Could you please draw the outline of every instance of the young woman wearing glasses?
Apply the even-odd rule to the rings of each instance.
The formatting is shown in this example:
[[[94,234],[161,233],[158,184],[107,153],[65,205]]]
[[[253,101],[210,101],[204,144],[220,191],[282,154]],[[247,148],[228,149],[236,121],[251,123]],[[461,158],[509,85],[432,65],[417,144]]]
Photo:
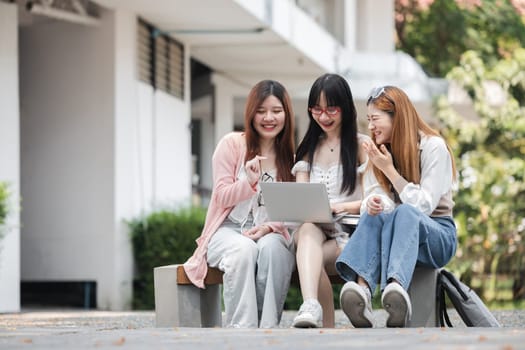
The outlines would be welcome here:
[[[341,291],[340,298],[342,309],[355,327],[373,327],[371,296],[378,282],[382,293],[381,302],[389,315],[386,323],[387,327],[405,327],[411,316],[411,302],[407,292],[416,266],[438,268],[444,266],[454,256],[456,248],[456,230],[452,214],[453,205],[452,192],[456,171],[452,152],[442,137],[421,118],[407,96],[401,89],[391,86],[373,89],[367,101],[367,118],[373,142],[365,142],[364,147],[369,157],[371,168],[364,176],[363,184],[365,191],[359,224],[336,263],[337,272],[347,281]]]
[[[350,87],[344,78],[335,74],[325,74],[317,79],[311,88],[308,101],[308,114],[310,122],[305,135],[297,150],[296,157],[297,162],[292,170],[297,182],[320,182],[326,185],[333,212],[358,214],[361,202],[362,192],[360,175],[366,167],[366,154],[359,145],[370,138],[357,132],[357,115]],[[327,274],[335,274],[334,262],[348,240],[350,230],[338,224],[321,224],[303,223],[294,234],[294,241],[296,249],[296,260],[303,302],[293,322],[293,327],[334,327],[334,308],[332,287]]]
[[[276,81],[264,80],[254,86],[248,95],[245,111],[245,131],[241,133],[230,133],[219,142],[215,150],[212,161],[214,186],[203,232],[197,241],[198,246],[193,255],[184,265],[187,275],[196,286],[203,288],[208,265],[223,270],[223,295],[227,327],[242,328],[266,328],[275,327],[279,324],[294,265],[294,256],[291,249],[291,240],[287,229],[280,223],[268,221],[259,186],[260,181],[294,181],[290,171],[294,161],[293,122],[294,117],[289,96],[284,87]]]

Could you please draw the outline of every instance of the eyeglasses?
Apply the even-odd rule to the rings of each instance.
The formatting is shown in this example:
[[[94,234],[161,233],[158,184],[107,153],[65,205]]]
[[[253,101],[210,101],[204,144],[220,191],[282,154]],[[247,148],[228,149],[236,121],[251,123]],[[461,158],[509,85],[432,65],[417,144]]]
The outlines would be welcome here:
[[[340,107],[334,106],[329,106],[325,108],[321,108],[320,106],[313,106],[315,107],[310,107],[309,110],[313,115],[317,117],[321,115],[324,113],[330,116],[331,116],[335,115],[341,111]]]
[[[371,91],[367,99],[367,105],[369,104],[371,100],[374,100],[384,94],[385,98],[389,101],[395,106],[395,104],[393,100],[387,95],[386,90],[384,86],[380,86],[382,87],[374,87]]]

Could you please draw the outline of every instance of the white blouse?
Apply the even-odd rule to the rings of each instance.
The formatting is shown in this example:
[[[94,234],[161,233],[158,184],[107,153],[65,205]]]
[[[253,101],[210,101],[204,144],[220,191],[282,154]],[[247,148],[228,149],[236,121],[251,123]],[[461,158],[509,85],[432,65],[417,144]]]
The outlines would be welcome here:
[[[403,189],[399,196],[402,203],[409,204],[417,208],[422,212],[428,215],[439,216],[452,216],[452,208],[454,204],[452,200],[453,180],[452,162],[445,142],[441,137],[423,135],[420,142],[420,155],[421,179],[420,184],[416,184],[409,182]],[[394,203],[392,194],[386,194],[382,188],[378,183],[372,171],[367,171],[363,177],[364,197],[361,207],[361,214],[366,210],[366,202],[372,196],[376,195],[380,196],[385,204],[385,212],[390,212],[395,208],[396,204]]]
[[[257,186],[257,193],[250,198],[236,204],[230,213],[228,217],[231,221],[238,224],[239,224],[242,228],[249,218],[250,214],[253,216],[253,225],[256,226],[260,225],[268,221],[268,215],[262,199],[261,190],[258,182]],[[263,173],[260,178],[259,182],[273,182],[276,177],[276,169]],[[243,165],[239,170],[237,177],[238,181],[247,177],[246,172]]]
[[[339,162],[332,164],[327,168],[315,163],[310,168],[310,163],[303,160],[301,160],[296,163],[292,169],[292,174],[295,176],[297,172],[309,172],[309,178],[311,183],[322,183],[326,185],[327,190],[330,203],[350,202],[351,201],[361,200],[363,196],[363,187],[360,179],[367,167],[368,161],[358,166],[357,170],[358,178],[356,182],[356,187],[353,193],[349,194],[346,192],[341,193],[341,185],[343,181],[343,170],[342,166]],[[359,133],[357,142],[362,143],[368,136]]]

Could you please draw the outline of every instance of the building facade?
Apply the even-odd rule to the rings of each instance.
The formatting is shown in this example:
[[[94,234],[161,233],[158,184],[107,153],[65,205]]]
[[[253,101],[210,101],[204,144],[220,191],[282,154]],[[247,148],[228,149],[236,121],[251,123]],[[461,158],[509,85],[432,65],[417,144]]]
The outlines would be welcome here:
[[[394,50],[394,0],[54,0],[26,1],[0,1],[0,180],[10,183],[12,212],[9,217],[10,229],[0,244],[0,312],[20,311],[20,283],[79,282],[96,303],[88,301],[85,306],[111,310],[129,309],[132,294],[133,262],[126,221],[160,207],[189,206],[198,193],[205,199],[212,185],[210,161],[216,142],[227,132],[242,127],[244,100],[251,86],[261,79],[277,79],[287,87],[293,99],[297,121],[297,134],[302,135],[307,125],[306,104],[308,91],[315,78],[326,72],[340,73],[348,78],[362,117],[366,95],[374,85],[390,83],[403,87],[422,108],[427,108],[433,88],[418,65],[410,58]]]

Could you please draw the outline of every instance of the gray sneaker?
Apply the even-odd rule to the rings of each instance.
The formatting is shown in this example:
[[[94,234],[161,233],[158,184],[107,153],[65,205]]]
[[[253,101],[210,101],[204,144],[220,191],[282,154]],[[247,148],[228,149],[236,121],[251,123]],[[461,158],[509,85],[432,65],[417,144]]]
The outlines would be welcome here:
[[[382,298],[381,299],[383,307],[389,314],[386,324],[387,327],[406,327],[407,324],[411,317],[412,310],[411,309],[411,302],[408,294],[401,285],[395,282],[390,282],[385,288],[382,294]]]
[[[318,300],[314,299],[308,299],[304,301],[292,323],[292,327],[299,328],[318,328],[322,327],[322,321],[323,313],[322,308]]]
[[[340,300],[341,308],[355,328],[369,328],[373,327],[373,319],[371,297],[371,293],[369,288],[361,286],[355,282],[351,281],[344,284],[340,294]]]

